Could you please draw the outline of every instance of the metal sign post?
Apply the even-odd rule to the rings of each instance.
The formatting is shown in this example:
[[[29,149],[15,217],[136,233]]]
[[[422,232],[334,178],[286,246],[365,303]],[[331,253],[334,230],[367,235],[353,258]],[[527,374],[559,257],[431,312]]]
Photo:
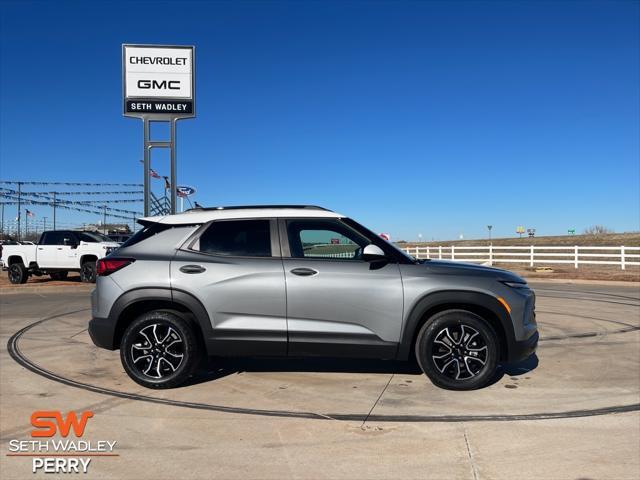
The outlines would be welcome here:
[[[150,175],[151,171],[151,152],[153,148],[168,148],[170,152],[170,200],[169,211],[159,213],[176,213],[177,187],[176,136],[176,124],[179,119],[195,117],[195,50],[192,46],[134,45],[124,44],[122,48],[123,72],[123,114],[127,117],[139,118],[143,120],[144,165],[144,216],[150,215],[151,203]],[[157,141],[150,138],[151,122],[168,122],[170,127],[170,141]]]

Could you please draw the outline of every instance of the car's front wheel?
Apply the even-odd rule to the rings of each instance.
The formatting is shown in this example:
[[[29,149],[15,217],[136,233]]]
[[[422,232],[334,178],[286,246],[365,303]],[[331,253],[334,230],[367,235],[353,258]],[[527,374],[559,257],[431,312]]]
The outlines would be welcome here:
[[[484,387],[490,382],[496,372],[499,350],[499,340],[493,328],[480,316],[465,310],[448,310],[439,313],[425,323],[418,334],[415,347],[416,357],[421,368],[434,384],[440,387],[453,390],[470,390]]]
[[[126,372],[137,383],[149,388],[161,389],[176,387],[183,383],[193,374],[199,363],[201,356],[200,348],[193,330],[188,322],[176,314],[169,311],[158,310],[145,313],[135,320],[126,328],[120,347],[121,361]]]

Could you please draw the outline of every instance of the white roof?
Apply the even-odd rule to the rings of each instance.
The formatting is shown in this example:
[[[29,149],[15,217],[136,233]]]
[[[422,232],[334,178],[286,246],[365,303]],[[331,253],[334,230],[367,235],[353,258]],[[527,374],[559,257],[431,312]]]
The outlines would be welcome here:
[[[175,225],[184,224],[199,224],[208,222],[213,220],[232,219],[259,218],[341,218],[345,216],[338,213],[318,208],[290,207],[271,207],[257,208],[253,207],[241,208],[236,207],[227,209],[223,208],[217,209],[194,209],[178,214],[163,216],[146,217],[139,219],[142,221]]]

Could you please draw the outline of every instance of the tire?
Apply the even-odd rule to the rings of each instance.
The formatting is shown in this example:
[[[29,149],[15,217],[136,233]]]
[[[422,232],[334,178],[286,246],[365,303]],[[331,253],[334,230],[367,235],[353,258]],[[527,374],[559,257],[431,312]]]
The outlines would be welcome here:
[[[56,280],[59,281],[64,280],[68,277],[68,272],[66,271],[60,271],[56,272],[53,272],[49,274],[52,280]]]
[[[86,261],[81,265],[81,269],[80,273],[81,281],[85,283],[96,283],[96,263],[92,261]]]
[[[143,314],[131,323],[125,330],[120,347],[120,354],[123,367],[132,380],[145,387],[155,389],[164,389],[177,387],[185,382],[192,376],[199,364],[202,357],[202,352],[195,333],[189,323],[181,317],[170,311],[157,310]]]
[[[452,390],[471,390],[481,388],[487,385],[495,375],[499,351],[498,337],[493,328],[479,316],[466,310],[448,310],[436,314],[423,325],[416,339],[415,352],[418,363],[423,371],[436,386]]]
[[[9,267],[8,274],[9,281],[13,284],[23,284],[27,282],[29,275],[27,270],[23,263],[14,263]]]

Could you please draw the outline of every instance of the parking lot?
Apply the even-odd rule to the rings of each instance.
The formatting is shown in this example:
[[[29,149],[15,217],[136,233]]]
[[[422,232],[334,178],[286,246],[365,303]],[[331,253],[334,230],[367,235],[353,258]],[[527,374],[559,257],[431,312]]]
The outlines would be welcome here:
[[[6,293],[0,296],[2,351],[0,355],[2,478],[22,478],[31,474],[31,460],[6,456],[9,439],[30,439],[30,414],[35,410],[94,411],[85,436],[86,440],[116,440],[115,457],[93,458],[90,478],[469,478],[639,478],[640,472],[640,292],[637,286],[574,285],[558,283],[531,283],[538,296],[537,309],[541,338],[537,355],[518,365],[505,366],[492,385],[480,391],[456,392],[434,388],[415,365],[397,362],[336,360],[212,359],[189,386],[167,391],[149,391],[131,382],[121,367],[119,353],[94,348],[85,329],[90,314],[88,288],[84,286],[27,293]]]

